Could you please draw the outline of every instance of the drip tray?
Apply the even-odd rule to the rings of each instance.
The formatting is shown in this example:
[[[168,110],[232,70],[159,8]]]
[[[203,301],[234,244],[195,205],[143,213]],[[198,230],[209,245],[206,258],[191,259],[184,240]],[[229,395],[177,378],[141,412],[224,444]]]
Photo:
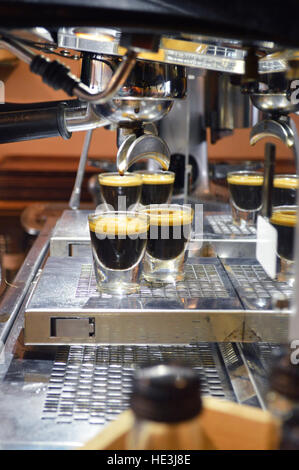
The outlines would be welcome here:
[[[290,298],[293,292],[291,287],[286,283],[273,280],[268,276],[261,265],[256,260],[248,259],[241,259],[243,260],[227,258],[223,262],[224,267],[232,283],[240,298],[245,309],[251,310],[264,308],[263,309],[272,310],[272,299],[277,295],[282,294]]]
[[[243,313],[242,305],[219,259],[215,258],[191,258],[185,265],[185,281],[170,285],[166,284],[155,287],[142,281],[139,293],[122,297],[97,292],[92,266],[89,258],[57,258],[49,257],[34,291],[25,309],[25,344],[65,344],[74,343],[87,344],[94,343],[109,344],[190,343],[206,336],[215,338],[228,336],[237,329],[242,330]],[[240,311],[239,315],[229,315],[231,311]],[[215,312],[212,317],[209,312]],[[223,316],[225,310],[228,315]]]
[[[50,422],[74,424],[79,421],[102,425],[117,418],[118,414],[129,407],[129,399],[132,388],[132,379],[136,368],[153,363],[164,363],[170,360],[187,363],[199,374],[202,394],[235,401],[235,397],[229,380],[223,368],[221,357],[217,345],[213,343],[200,343],[191,345],[177,346],[109,346],[98,347],[90,346],[80,346],[60,347],[56,355],[52,370],[42,413],[42,419]]]

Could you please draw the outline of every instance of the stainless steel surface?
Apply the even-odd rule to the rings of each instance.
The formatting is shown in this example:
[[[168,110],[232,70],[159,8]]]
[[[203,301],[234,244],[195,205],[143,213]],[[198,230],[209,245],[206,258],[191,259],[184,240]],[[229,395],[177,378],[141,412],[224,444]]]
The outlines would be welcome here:
[[[123,321],[119,322],[119,316],[110,325],[109,345],[37,346],[25,346],[23,334],[25,300],[32,298],[31,290],[40,276],[37,267],[40,263],[39,252],[44,237],[48,241],[49,227],[35,244],[28,260],[34,257],[35,275],[31,276],[32,281],[22,284],[22,300],[18,304],[15,317],[6,335],[0,363],[0,394],[6,398],[0,401],[0,449],[71,449],[78,448],[100,431],[110,421],[117,418],[119,412],[127,408],[133,371],[148,361],[184,360],[197,370],[201,378],[203,394],[263,407],[272,348],[271,344],[264,343],[252,344],[234,344],[230,342],[240,338],[246,341],[258,341],[268,328],[268,336],[277,339],[287,325],[288,314],[274,314],[268,311],[255,312],[233,311],[211,311],[189,321],[187,311],[178,325],[168,313],[151,314],[147,320],[143,319],[143,333],[146,341],[147,330],[156,321],[160,328],[171,329],[179,338],[185,336],[185,344],[176,344],[114,345],[110,342],[115,329],[131,330],[135,327],[136,317],[127,312]],[[225,343],[205,342],[191,342],[195,337],[190,328],[210,338],[222,337],[226,333]],[[86,292],[92,292],[93,287],[88,281],[88,277],[81,276],[81,285],[76,287],[79,301],[83,300]],[[59,303],[60,291],[56,290],[51,293]],[[92,332],[93,328],[85,319],[84,328]],[[103,316],[101,328],[107,331],[107,322]],[[67,270],[68,277],[72,278],[72,270]],[[63,321],[57,328],[66,328]],[[44,248],[40,256],[44,258],[46,254]]]
[[[105,89],[100,91],[96,91],[88,87],[80,82],[74,87],[73,92],[74,95],[83,101],[88,102],[93,102],[94,104],[98,104],[105,103],[112,99],[119,90],[126,80],[130,74],[135,64],[136,60],[136,53],[133,51],[128,51],[126,55],[124,56],[122,61],[114,73]]]
[[[188,70],[187,79],[187,85],[188,93],[185,100],[178,100],[174,102],[171,112],[164,117],[159,124],[159,135],[168,143],[171,155],[179,154],[185,157],[185,176],[184,187],[182,191],[185,195],[189,190],[187,182],[190,180],[188,161],[191,154],[194,158],[198,168],[198,175],[196,179],[194,174],[192,183],[199,193],[199,197],[209,192],[208,160],[207,149],[208,144],[206,139],[205,122],[204,76],[202,71],[193,68]]]
[[[226,212],[222,213],[208,213],[204,216],[203,235],[202,239],[197,237],[193,240],[194,246],[194,250],[196,250],[196,243],[201,241],[202,245],[199,251],[199,256],[218,256],[221,258],[248,258],[255,259],[256,253],[256,229],[253,227],[237,226],[233,223],[231,214]]]
[[[72,256],[76,254],[80,254],[84,249],[83,256],[87,249],[91,256],[90,245],[90,241],[88,221],[87,215],[91,212],[84,210],[76,211],[66,210],[57,221],[50,240],[50,255],[56,257],[63,257]]]
[[[29,252],[24,262],[12,284],[5,294],[0,306],[0,354],[17,315],[20,309],[28,291],[40,267],[49,248],[49,230],[53,223],[50,219],[44,229],[40,234],[35,243]]]
[[[86,102],[92,102],[96,104],[105,103],[112,99],[124,83],[130,74],[136,62],[136,52],[129,50],[123,57],[123,59],[110,80],[109,83],[105,89],[100,91],[95,91],[94,89],[90,88],[79,81],[77,85],[75,85],[72,91],[74,96]],[[23,61],[30,64],[36,55],[29,49],[16,41],[12,38],[6,38],[1,40],[1,46],[14,54]]]
[[[165,35],[161,37],[159,48],[160,48],[160,54],[145,54],[139,53],[140,57],[149,58],[154,61],[162,62],[172,64],[178,64],[186,66],[231,73],[243,74],[245,70],[245,61],[246,49],[242,49],[242,45],[239,41],[219,38],[215,39],[191,35],[185,35],[173,37]],[[120,55],[123,54],[123,49],[119,47],[120,33],[118,30],[113,30],[105,28],[82,28],[76,28],[60,28],[58,32],[58,45],[67,49],[89,51],[89,52]],[[272,55],[274,44],[268,42],[263,45],[263,49],[267,50],[269,54],[259,60],[259,73],[265,73],[287,70],[287,58]]]
[[[117,418],[119,413],[127,408],[134,370],[148,362],[164,362],[168,360],[178,360],[191,365],[199,374],[202,385],[201,389],[203,396],[207,395],[244,404],[263,406],[265,394],[267,390],[267,376],[271,362],[271,352],[275,346],[267,343],[249,344],[217,343],[196,343],[177,346],[173,345],[139,346],[134,345],[120,346],[64,346],[56,348],[34,347],[23,347],[22,332],[17,336],[11,334],[8,354],[0,366],[0,393],[7,398],[0,401],[0,413],[2,425],[0,429],[0,449],[71,449],[78,448],[103,429],[105,425]],[[15,325],[15,334],[20,331],[21,317]]]
[[[0,393],[5,394],[6,400],[0,401],[0,412],[2,425],[0,429],[0,449],[67,449],[78,448],[102,429],[110,421],[116,419],[119,413],[127,408],[134,370],[148,362],[163,362],[170,359],[187,362],[196,370],[200,377],[202,394],[214,396],[222,399],[236,401],[236,397],[224,365],[219,347],[214,343],[197,343],[178,346],[106,346],[77,346],[53,348],[23,348],[21,334],[16,342],[13,355],[6,362],[1,374]]]
[[[225,268],[238,294],[245,309],[253,310],[258,308],[265,309],[272,309],[272,297],[280,293],[285,294],[288,296],[292,295],[292,288],[286,283],[273,280],[267,275],[261,265],[256,260],[248,259],[232,259],[226,258],[223,262]]]
[[[249,95],[254,106],[264,113],[270,114],[281,115],[285,114],[287,115],[291,113],[299,111],[299,104],[293,103],[289,98],[286,93],[279,92],[281,93],[253,93]]]
[[[126,81],[121,88],[110,100],[103,103],[93,105],[94,113],[102,118],[107,119],[114,124],[129,125],[133,123],[150,123],[158,120],[164,117],[170,110],[174,100],[184,98],[186,91],[186,76],[185,69],[181,67],[158,63],[138,60]],[[100,90],[107,88],[111,81],[114,69],[119,67],[119,58],[114,58],[103,56],[99,56],[97,60],[92,60],[92,84],[95,89]]]
[[[293,131],[286,120],[279,119],[279,120],[268,119],[264,119],[255,125],[252,129],[250,133],[250,145],[254,145],[262,139],[276,138],[283,142],[287,147],[293,148],[295,144],[295,140]]]
[[[90,105],[89,106],[74,110],[66,108],[64,112],[65,116],[65,121],[66,127],[69,132],[78,132],[105,126],[109,124],[108,120],[100,117],[95,113]]]
[[[212,258],[189,258],[185,268],[185,281],[174,284],[154,286],[141,280],[140,292],[126,297],[121,297],[97,292],[91,259],[71,258],[55,258],[51,257],[47,261],[42,274],[26,308],[25,319],[25,344],[170,344],[200,341],[204,338],[222,340],[235,333],[240,339],[242,333],[243,314],[240,301],[237,297],[219,260]],[[72,336],[73,329],[65,336],[57,336],[57,319],[62,320],[74,319],[81,320],[87,318],[91,328],[84,327],[78,336]]]
[[[94,113],[103,119],[107,119],[114,124],[128,125],[132,123],[141,123],[152,122],[160,119],[166,115],[171,109],[174,99],[185,97],[186,85],[185,70],[181,67],[173,66],[165,64],[154,63],[146,61],[137,61],[126,81],[118,92],[114,93],[110,100],[93,105]],[[92,60],[92,86],[97,90],[103,90],[107,88],[112,80],[113,70],[119,66],[119,58],[112,59],[111,57],[99,56],[97,60]]]
[[[234,397],[229,383],[221,368],[221,362],[217,345],[205,343],[192,344],[194,345],[174,346],[138,347],[134,346],[114,347],[93,347],[75,346],[60,348],[54,362],[48,390],[43,411],[43,419],[53,420],[57,423],[63,422],[71,424],[77,420],[86,421],[92,424],[104,424],[116,418],[118,414],[129,406],[128,401],[131,390],[134,371],[139,366],[155,362],[174,361],[186,361],[197,371],[201,379],[201,388],[203,395],[210,395],[220,398],[233,400]],[[77,384],[81,384],[82,392],[78,394]],[[68,391],[67,396],[64,391]]]
[[[207,126],[211,128],[211,138],[213,143],[223,136],[227,135],[232,132],[235,128],[249,128],[256,124],[258,117],[258,113],[256,109],[252,104],[249,95],[241,92],[240,85],[234,85],[231,81],[231,77],[227,74],[218,74],[208,71],[205,77],[205,113]]]
[[[253,226],[238,226],[235,224],[233,222],[231,214],[220,213],[218,214],[206,214],[205,219],[204,230],[206,234],[211,233],[233,239],[234,238],[240,237],[244,238],[248,240],[252,240],[256,238],[256,228]]]
[[[261,401],[258,390],[256,389],[255,384],[250,375],[247,363],[242,356],[237,343],[220,343],[219,346],[224,362],[226,370],[230,378],[230,381],[234,391],[238,402],[247,405],[259,407],[260,406],[264,407],[264,403]]]
[[[275,343],[269,343],[259,342],[257,343],[248,343],[238,344],[237,346],[239,354],[242,358],[247,367],[251,382],[257,392],[259,398],[259,402],[262,408],[267,408],[267,394],[269,390],[268,377],[277,355],[275,356],[275,352],[279,351],[282,345]]]
[[[133,123],[150,123],[162,119],[172,109],[173,101],[169,99],[143,98],[135,98],[133,95],[131,98],[115,97],[109,103],[93,107],[95,114],[104,119],[105,119],[114,124],[129,125]]]
[[[183,99],[186,94],[186,71],[184,67],[148,61],[137,60],[134,66],[120,90],[116,91],[112,98],[126,99],[131,100],[157,100],[162,102],[163,100],[170,101],[177,99]],[[111,56],[99,55],[94,58],[92,62],[92,78],[93,88],[97,88],[98,91],[106,88],[110,82],[113,75],[113,70],[117,69],[122,62],[120,58],[112,58]],[[98,109],[96,104],[94,109]],[[99,109],[101,114],[101,107]]]
[[[58,32],[58,46],[64,48],[90,52],[100,52],[104,54],[117,54],[119,40],[120,38],[120,33],[117,29],[107,28],[81,28],[60,28]]]
[[[132,134],[122,144],[117,154],[117,160],[116,165],[119,172],[124,173],[135,163],[144,159],[151,159],[158,162],[164,170],[168,169],[170,162],[170,152],[166,142],[156,135],[146,134],[132,140]]]
[[[254,228],[237,227],[232,223],[232,219],[230,214],[226,212],[214,212],[204,211],[203,235],[192,239],[190,249],[195,252],[198,248],[198,245],[204,242],[209,243],[215,248],[217,244],[217,255],[223,257],[255,257],[256,232]],[[87,221],[87,216],[89,212],[84,210],[74,211],[66,210],[57,222],[52,234],[50,244],[50,254],[55,257],[84,256],[90,254],[90,242],[89,229]],[[208,204],[203,206],[209,208]]]
[[[296,101],[292,101],[285,91],[278,93],[255,93],[251,94],[251,100],[255,107],[267,115],[267,117],[255,125],[251,131],[250,136],[250,143],[252,146],[264,138],[276,138],[280,140],[286,145],[292,149],[294,156],[296,168],[299,168],[299,150],[298,133],[295,125],[292,119],[288,117],[289,114],[294,113],[298,113],[299,109],[299,105]]]

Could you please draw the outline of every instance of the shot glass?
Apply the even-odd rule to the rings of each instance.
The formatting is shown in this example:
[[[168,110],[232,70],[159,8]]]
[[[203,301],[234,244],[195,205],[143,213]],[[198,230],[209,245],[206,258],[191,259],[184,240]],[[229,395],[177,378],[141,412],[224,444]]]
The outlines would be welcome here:
[[[187,245],[190,239],[194,212],[192,208],[184,205],[170,204],[162,204],[145,206],[141,212],[148,214],[150,227],[147,247],[143,262],[143,276],[146,281],[153,283],[173,283],[184,279],[184,264]]]
[[[161,170],[153,171],[141,170],[133,173],[137,174],[141,174],[143,180],[141,200],[141,204],[145,206],[151,204],[158,204],[169,203],[172,196],[175,178],[175,173],[171,171],[167,171]]]
[[[288,206],[297,204],[297,190],[299,186],[299,175],[294,174],[290,174],[282,175],[284,174],[279,174],[274,176],[273,187],[273,206],[279,206],[288,205]]]
[[[149,219],[148,215],[139,212],[113,211],[107,212],[97,213],[89,215],[89,225],[94,268],[97,285],[99,291],[123,295],[136,292],[139,288],[139,265],[144,255],[148,238],[149,226]]]
[[[274,208],[270,221],[277,231],[277,245],[278,267],[277,280],[285,282],[292,286],[295,280],[294,262],[295,240],[298,206],[290,205],[292,206],[279,206]]]
[[[142,188],[142,175],[131,173],[125,173],[123,176],[116,172],[111,172],[109,173],[105,173],[99,174],[98,179],[100,186],[100,191],[102,199],[106,206],[106,209],[117,211],[135,210],[140,201]]]
[[[230,193],[230,200],[232,213],[233,223],[239,226],[246,225],[252,226],[256,225],[257,216],[262,206],[262,197],[263,183],[264,179],[261,173],[253,171],[238,171],[234,172],[228,173],[227,180]]]

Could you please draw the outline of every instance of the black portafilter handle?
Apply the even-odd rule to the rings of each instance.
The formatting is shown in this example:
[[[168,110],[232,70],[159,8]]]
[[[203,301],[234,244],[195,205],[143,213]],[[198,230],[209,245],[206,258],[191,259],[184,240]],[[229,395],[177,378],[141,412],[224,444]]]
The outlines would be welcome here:
[[[8,143],[53,137],[62,137],[68,140],[72,135],[67,129],[65,119],[65,111],[71,103],[67,101],[65,102],[54,102],[23,104],[6,103],[0,106],[0,143]],[[71,101],[76,104],[76,99]]]
[[[262,208],[261,212],[262,216],[266,217],[266,218],[270,219],[272,212],[272,203],[273,183],[275,166],[276,146],[271,143],[265,143],[265,154],[264,177],[263,191],[262,202]]]

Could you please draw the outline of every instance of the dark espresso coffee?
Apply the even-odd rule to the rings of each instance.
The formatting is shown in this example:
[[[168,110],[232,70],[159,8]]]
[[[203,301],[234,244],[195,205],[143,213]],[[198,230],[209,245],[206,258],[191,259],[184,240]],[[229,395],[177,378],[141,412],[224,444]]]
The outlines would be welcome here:
[[[247,174],[232,174],[227,176],[227,180],[232,200],[234,204],[238,209],[250,211],[251,210],[257,210],[261,208],[262,201],[263,175]]]
[[[125,210],[135,205],[140,201],[142,188],[142,179],[141,175],[130,173],[122,176],[116,173],[99,174],[99,179],[101,194],[104,202],[115,210]]]
[[[132,217],[124,215],[119,216],[107,214],[89,222],[91,243],[95,259],[105,268],[113,270],[124,270],[129,269],[137,264],[142,256],[146,246],[148,234],[149,226],[142,217]]]
[[[273,188],[273,205],[275,206],[292,205],[296,205],[297,193],[297,189],[299,185],[299,177],[295,175],[280,175],[274,177]]]
[[[297,213],[296,209],[293,210],[289,209],[285,210],[284,209],[273,212],[272,216],[270,220],[271,224],[276,228],[278,237],[277,246],[277,254],[281,257],[287,260],[292,261],[294,260],[294,247],[295,235],[297,220]]]
[[[157,204],[168,203],[170,200],[172,195],[175,177],[175,174],[172,172],[163,171],[157,172],[145,171],[135,172],[141,174],[143,181],[141,201],[142,205]]]
[[[174,259],[184,252],[186,244],[190,237],[193,217],[193,211],[187,211],[178,209],[174,210],[168,209],[148,209],[145,211],[150,217],[150,226],[149,237],[147,245],[147,253],[154,258],[162,260],[169,260]]]

